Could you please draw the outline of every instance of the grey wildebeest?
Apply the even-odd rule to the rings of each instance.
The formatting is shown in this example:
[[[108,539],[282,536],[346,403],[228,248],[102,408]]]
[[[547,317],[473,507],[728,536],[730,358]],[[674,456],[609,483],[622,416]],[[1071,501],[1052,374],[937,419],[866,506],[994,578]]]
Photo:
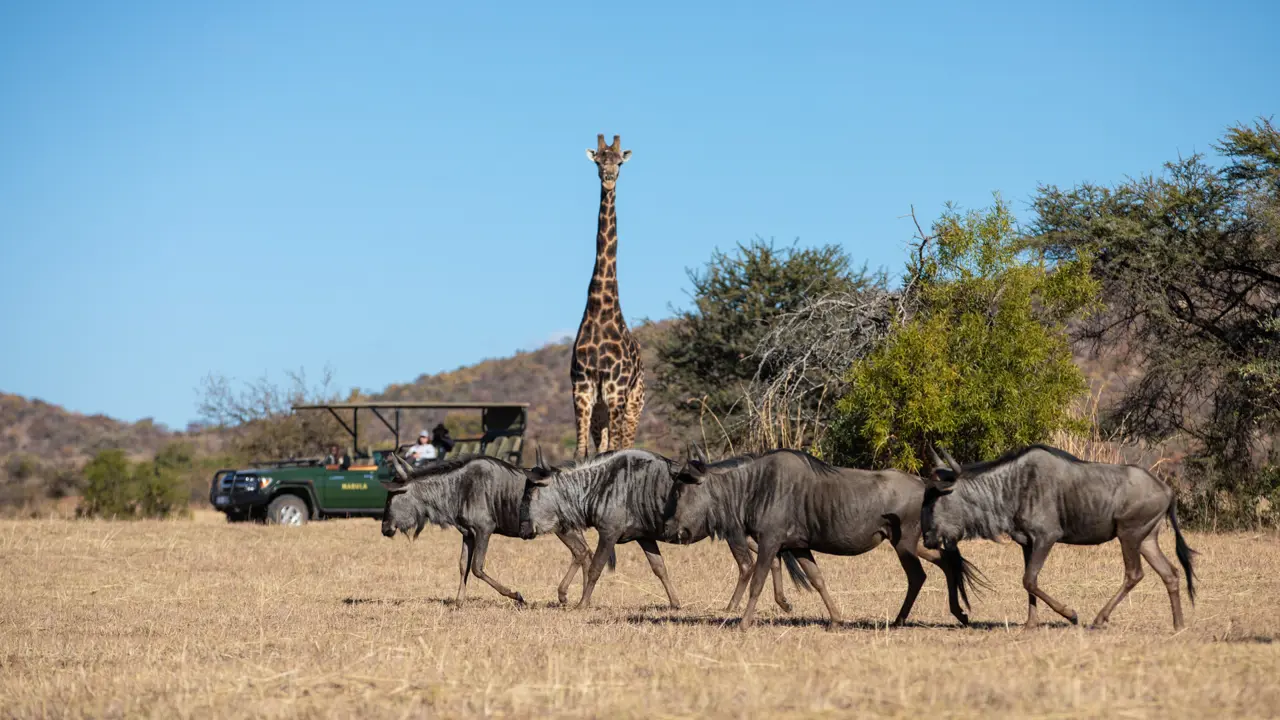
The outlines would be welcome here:
[[[675,465],[669,458],[644,450],[630,449],[602,453],[591,459],[547,469],[540,459],[534,469],[527,471],[528,482],[520,508],[522,537],[529,538],[547,532],[581,531],[589,526],[597,529],[599,540],[584,580],[580,607],[589,607],[594,587],[616,544],[636,541],[643,549],[654,573],[662,583],[672,608],[678,608],[680,603],[668,576],[657,542],[670,540],[665,534],[665,511],[671,495]],[[749,541],[744,538],[730,542],[730,549],[739,568],[739,583],[730,602],[730,610],[737,605],[749,573],[755,566]],[[776,552],[763,562],[774,575],[775,599],[784,610],[791,610],[783,592],[780,569]],[[792,558],[786,558],[794,581],[807,588],[803,574]],[[705,533],[693,540],[706,537]]]
[[[907,595],[893,624],[903,625],[926,578],[920,556],[940,566],[946,576],[951,613],[963,624],[970,622],[960,602],[968,603],[966,586],[985,583],[954,547],[942,552],[921,547],[919,514],[926,487],[922,478],[896,471],[868,471],[833,467],[805,453],[791,450],[777,450],[758,456],[747,456],[712,464],[690,459],[678,472],[666,531],[683,543],[700,531],[734,542],[754,536],[759,550],[741,628],[752,626],[757,600],[769,568],[767,560],[781,552],[794,554],[809,582],[819,591],[835,628],[842,616],[830,597],[812,552],[854,556],[869,551],[887,539],[892,544],[908,579]]]
[[[1100,610],[1092,625],[1103,626],[1114,609],[1143,577],[1141,558],[1145,558],[1164,581],[1170,599],[1175,630],[1183,628],[1177,573],[1159,547],[1157,538],[1160,520],[1167,516],[1174,533],[1177,558],[1185,570],[1188,594],[1194,603],[1192,552],[1179,530],[1173,490],[1146,471],[1135,466],[1085,462],[1058,448],[1036,445],[1013,451],[993,461],[962,466],[944,449],[945,465],[931,446],[930,453],[936,468],[932,474],[921,514],[927,547],[952,547],[963,538],[976,537],[997,540],[1005,534],[1022,547],[1024,559],[1023,585],[1028,594],[1027,629],[1037,626],[1037,597],[1074,624],[1079,616],[1039,587],[1038,574],[1054,544],[1098,545],[1119,537],[1126,574],[1120,591]]]
[[[393,538],[398,531],[415,539],[428,523],[443,527],[454,527],[462,534],[463,544],[459,565],[460,581],[456,597],[457,605],[465,602],[468,574],[474,574],[501,594],[523,605],[524,597],[491,577],[485,570],[485,558],[490,535],[495,534],[518,538],[520,522],[519,507],[525,487],[525,475],[522,470],[496,458],[485,456],[463,456],[435,462],[415,469],[393,453],[390,460],[398,481],[383,484],[388,490],[382,525],[383,535]],[[558,598],[563,605],[566,601],[568,588],[579,567],[586,571],[590,551],[581,531],[567,530],[556,534],[574,556],[558,590]]]

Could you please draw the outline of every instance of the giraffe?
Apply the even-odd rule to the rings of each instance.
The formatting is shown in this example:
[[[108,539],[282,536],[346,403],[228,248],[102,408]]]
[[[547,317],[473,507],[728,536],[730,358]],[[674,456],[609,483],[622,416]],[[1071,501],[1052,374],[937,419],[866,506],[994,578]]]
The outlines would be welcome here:
[[[619,302],[616,269],[617,235],[615,204],[615,190],[620,166],[632,155],[630,150],[622,151],[619,136],[615,135],[611,145],[605,145],[604,134],[599,134],[597,150],[587,149],[587,155],[597,166],[601,184],[595,263],[586,306],[575,341],[570,369],[577,435],[575,458],[587,457],[590,438],[598,452],[632,447],[644,402],[644,383],[640,347],[626,326]]]

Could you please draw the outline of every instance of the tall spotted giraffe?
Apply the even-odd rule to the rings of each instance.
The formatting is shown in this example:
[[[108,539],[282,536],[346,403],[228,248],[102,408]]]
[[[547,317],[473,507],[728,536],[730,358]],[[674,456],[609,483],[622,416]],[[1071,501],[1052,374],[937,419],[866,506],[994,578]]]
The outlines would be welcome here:
[[[620,166],[629,159],[632,151],[621,149],[619,136],[614,135],[612,145],[607,145],[601,133],[596,150],[587,149],[587,155],[597,166],[601,184],[595,263],[586,306],[575,341],[570,372],[572,385],[577,435],[575,458],[588,456],[590,438],[598,452],[632,447],[644,402],[644,383],[640,347],[626,326],[619,302],[616,268],[617,238],[615,192]]]

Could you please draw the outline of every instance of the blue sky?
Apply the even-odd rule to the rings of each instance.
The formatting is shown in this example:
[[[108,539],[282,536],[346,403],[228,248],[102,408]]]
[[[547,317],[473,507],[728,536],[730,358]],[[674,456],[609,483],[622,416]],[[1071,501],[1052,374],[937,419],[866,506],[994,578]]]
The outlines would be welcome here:
[[[1280,5],[1260,2],[1060,3],[796,3],[66,2],[0,4],[0,338],[0,389],[130,420],[149,416],[179,429],[196,416],[196,386],[210,372],[246,380],[295,368],[333,368],[338,386],[371,389],[540,345],[577,328],[593,261],[598,178],[583,152],[599,133],[620,134],[633,155],[618,183],[622,306],[630,320],[662,317],[687,300],[685,269],[756,235],[801,244],[841,243],[854,259],[897,271],[912,233],[907,211],[932,219],[947,200],[977,208],[998,189],[1021,211],[1039,183],[1116,182],[1182,154],[1208,150],[1227,126],[1280,110],[1275,35]]]

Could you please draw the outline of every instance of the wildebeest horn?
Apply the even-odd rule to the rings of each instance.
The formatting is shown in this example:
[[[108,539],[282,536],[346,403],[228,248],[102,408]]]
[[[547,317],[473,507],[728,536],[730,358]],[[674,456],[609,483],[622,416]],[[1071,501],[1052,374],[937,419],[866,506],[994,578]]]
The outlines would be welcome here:
[[[707,456],[701,445],[695,444],[694,447],[697,455],[697,459],[704,463],[708,462]]]
[[[606,149],[605,138],[604,134],[598,134],[598,151],[602,151]]]
[[[944,446],[941,451],[949,466],[957,473],[961,473],[962,469],[960,465],[950,454]]]
[[[405,461],[395,453],[390,454],[392,467],[397,477],[402,481],[407,481],[410,477],[411,469]]]
[[[538,445],[535,452],[535,467],[542,469],[546,469],[546,466],[540,444]]]
[[[934,468],[942,467],[944,463],[942,459],[938,455],[932,444],[928,444],[928,449],[931,461],[933,464]]]

